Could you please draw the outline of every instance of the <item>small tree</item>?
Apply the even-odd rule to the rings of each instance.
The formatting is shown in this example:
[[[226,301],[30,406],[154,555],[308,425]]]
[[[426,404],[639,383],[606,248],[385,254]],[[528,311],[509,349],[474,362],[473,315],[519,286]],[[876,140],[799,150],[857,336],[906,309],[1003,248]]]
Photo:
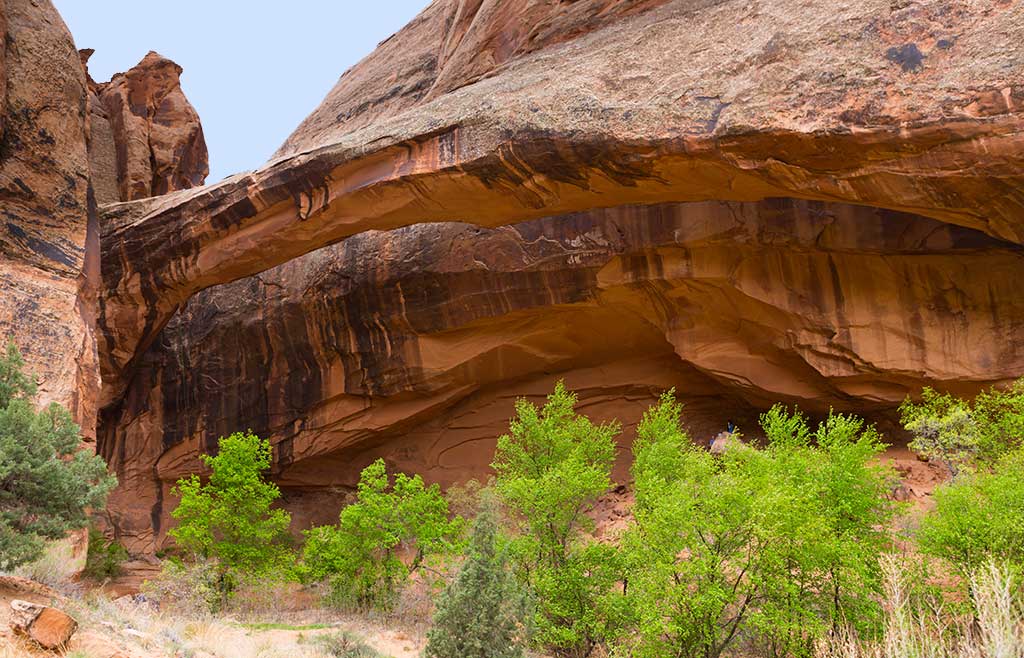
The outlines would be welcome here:
[[[116,479],[108,473],[102,458],[80,447],[81,439],[79,429],[66,409],[54,403],[38,413],[34,409],[35,383],[23,372],[24,362],[16,346],[11,342],[4,357],[0,358],[0,568],[7,569],[35,560],[42,555],[45,541],[63,538],[69,530],[86,526],[86,509],[101,506],[110,490],[116,485]]]
[[[129,553],[118,541],[110,540],[94,525],[89,527],[87,555],[83,575],[96,581],[100,581],[111,578],[115,578],[121,574],[123,563],[129,559]]]
[[[924,388],[920,402],[915,403],[908,398],[900,407],[901,417],[904,426],[914,437],[909,446],[922,456],[942,462],[954,477],[965,468],[988,468],[1005,453],[1024,444],[1024,378],[1004,390],[993,388],[980,392],[972,402]]]
[[[940,486],[934,491],[935,508],[922,519],[918,534],[921,549],[927,554],[946,560],[967,580],[992,561],[1010,566],[1018,576],[1024,573],[1024,448],[1018,448],[997,460],[990,469],[967,473],[953,481]]]
[[[637,632],[625,640],[637,658],[667,656],[714,658],[731,652],[742,639],[757,655],[776,656],[810,653],[814,640],[843,622],[870,631],[881,615],[876,602],[880,587],[878,556],[886,546],[885,528],[891,516],[891,504],[886,500],[888,472],[872,463],[882,447],[874,431],[857,418],[833,414],[813,432],[802,415],[776,407],[761,418],[769,444],[763,451],[739,443],[719,458],[694,445],[680,425],[681,406],[668,393],[644,417],[636,434],[634,471],[636,491],[635,522],[623,541],[623,552],[629,568],[628,597],[635,612]]]
[[[169,533],[194,561],[213,561],[217,580],[216,587],[224,602],[242,581],[257,582],[290,577],[294,560],[288,533],[290,515],[284,510],[272,509],[272,504],[281,496],[278,486],[265,480],[263,474],[271,466],[271,449],[269,442],[249,433],[240,432],[219,439],[217,456],[203,455],[202,459],[212,472],[206,484],[195,474],[178,481],[174,493],[180,496],[180,502],[171,515],[179,524]]]
[[[904,428],[914,436],[908,447],[927,459],[940,461],[952,476],[956,476],[963,467],[973,463],[979,452],[980,439],[976,421],[973,417],[968,403],[948,394],[940,394],[930,388],[924,388],[921,403],[914,403],[909,398],[900,406],[901,420]]]
[[[315,580],[329,580],[336,603],[361,607],[391,608],[401,584],[433,554],[448,551],[462,528],[462,518],[449,519],[448,505],[437,484],[425,487],[422,477],[397,474],[391,487],[384,460],[379,459],[362,471],[357,491],[357,501],[342,510],[338,525],[317,527],[307,531],[304,558],[309,577]],[[407,564],[402,558],[403,551],[410,551],[412,555]]]
[[[598,602],[617,580],[613,562],[614,549],[587,541],[582,534],[593,525],[586,513],[596,500],[610,488],[610,473],[615,454],[615,437],[619,431],[618,423],[596,425],[575,411],[576,397],[559,381],[542,410],[522,398],[516,404],[516,415],[510,423],[510,433],[499,438],[493,466],[497,473],[496,490],[518,521],[520,533],[512,545],[516,565],[536,598],[535,625],[537,642],[569,655],[586,655],[604,634],[603,621],[598,613]]]
[[[780,525],[785,536],[800,536],[808,542],[796,558],[805,577],[800,590],[809,614],[820,627],[837,634],[845,624],[866,636],[879,632],[883,614],[876,601],[883,587],[880,557],[890,546],[889,526],[898,510],[888,496],[894,474],[877,460],[886,448],[875,428],[854,415],[830,413],[812,432],[806,418],[796,410],[791,415],[782,405],[776,405],[760,418],[767,439],[768,472],[782,473],[795,494],[790,500],[806,514],[803,527]],[[780,649],[806,647],[815,636],[802,626],[815,627],[786,610],[788,603],[776,604],[773,613],[765,616],[768,622],[764,635]],[[791,585],[793,570],[783,571],[781,585]],[[776,521],[783,525],[789,521],[781,516]]]
[[[474,522],[466,558],[456,578],[443,593],[434,616],[434,625],[428,634],[428,641],[425,651],[426,658],[519,658],[523,656],[526,637],[526,599],[508,567],[505,552],[499,541],[496,507],[492,501],[485,501]]]

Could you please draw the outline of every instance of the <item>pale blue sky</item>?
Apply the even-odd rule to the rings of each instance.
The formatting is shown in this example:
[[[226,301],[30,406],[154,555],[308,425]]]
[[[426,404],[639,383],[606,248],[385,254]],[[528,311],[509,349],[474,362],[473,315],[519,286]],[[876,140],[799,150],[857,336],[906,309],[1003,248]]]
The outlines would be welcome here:
[[[134,65],[150,50],[155,50],[183,66],[182,86],[201,117],[210,154],[210,182],[262,165],[304,117],[315,108],[344,71],[373,50],[377,44],[398,30],[429,4],[429,0],[289,0],[176,0],[170,3],[141,0],[53,0],[80,48],[95,48],[89,71],[98,82]]]

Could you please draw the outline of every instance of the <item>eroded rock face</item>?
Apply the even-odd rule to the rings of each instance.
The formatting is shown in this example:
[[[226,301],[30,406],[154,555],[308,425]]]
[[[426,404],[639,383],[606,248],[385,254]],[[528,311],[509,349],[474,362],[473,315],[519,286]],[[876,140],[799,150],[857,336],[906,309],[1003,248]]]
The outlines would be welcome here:
[[[108,83],[97,84],[90,79],[95,147],[90,150],[98,198],[103,203],[140,199],[202,185],[209,171],[207,149],[199,117],[180,87],[181,66],[151,50],[135,67],[124,73],[116,74]],[[93,51],[83,51],[84,64]]]
[[[3,93],[0,162],[0,341],[12,339],[21,349],[30,369],[40,377],[40,403],[59,402],[69,407],[87,436],[93,436],[99,384],[94,336],[99,252],[95,207],[90,194],[86,136],[85,78],[71,36],[49,1],[7,0],[0,4],[0,22],[6,37],[0,67]]]
[[[1019,62],[1024,20],[1019,1],[922,0],[901,5],[875,0],[838,8],[821,3],[794,11],[791,2],[668,2],[637,5],[591,0],[553,11],[545,38],[517,37],[502,46],[511,17],[535,10],[525,1],[475,3],[438,1],[349,73],[265,168],[198,191],[115,210],[104,225],[104,405],[120,397],[133,366],[170,317],[198,290],[253,274],[363,230],[384,230],[414,223],[459,220],[494,226],[601,207],[722,199],[745,201],[785,197],[856,203],[918,214],[979,230],[1007,241],[1024,242],[1024,127],[1021,102],[1024,74]],[[475,15],[451,58],[437,55],[457,36],[463,10]]]
[[[29,370],[39,377],[39,403],[58,402],[70,408],[87,439],[94,438],[100,385],[95,332],[101,267],[96,202],[120,200],[120,184],[141,195],[141,188],[126,182],[137,175],[118,176],[119,143],[148,141],[155,170],[149,174],[148,193],[159,193],[201,183],[206,171],[206,156],[198,121],[177,84],[179,67],[153,54],[137,67],[102,86],[90,80],[84,69],[90,51],[77,52],[72,37],[49,0],[5,0],[0,3],[0,33],[6,37],[0,52],[0,319],[0,341],[12,340],[21,348]],[[122,94],[148,121],[115,134],[111,117],[99,96],[108,96],[113,108]]]
[[[505,430],[515,396],[540,400],[560,377],[581,394],[582,409],[597,418],[618,417],[629,430],[657,394],[673,385],[683,398],[695,437],[713,438],[730,419],[749,432],[763,406],[780,399],[817,412],[833,406],[888,423],[897,402],[927,383],[966,393],[1024,375],[1020,340],[1024,309],[1015,288],[1024,270],[1024,13],[1019,0],[806,3],[797,12],[788,0],[691,0],[532,2],[525,0],[439,0],[350,72],[262,169],[208,187],[105,208],[103,221],[102,404],[100,448],[122,480],[110,503],[111,516],[133,552],[151,552],[165,540],[172,481],[199,468],[197,456],[229,432],[250,427],[275,444],[275,476],[300,524],[333,520],[340,494],[373,457],[444,483],[485,474],[495,438]]]
[[[486,477],[496,438],[506,430],[515,397],[527,394],[539,402],[559,377],[578,390],[587,413],[625,421],[624,454],[641,413],[667,388],[677,388],[696,438],[712,437],[731,420],[752,431],[758,410],[782,399],[817,413],[832,405],[885,422],[904,396],[934,382],[965,392],[1024,374],[1024,304],[1014,301],[1016,282],[1024,271],[1024,247],[976,231],[909,214],[841,204],[775,198],[758,203],[714,202],[617,207],[486,230],[466,224],[441,224],[362,234],[242,281],[206,290],[189,301],[147,353],[122,404],[105,419],[104,454],[122,475],[122,487],[111,502],[123,537],[137,551],[160,543],[167,528],[173,481],[201,468],[197,455],[214,449],[217,437],[247,427],[275,443],[275,474],[299,523],[332,521],[343,489],[355,485],[360,470],[376,457],[445,484]]]

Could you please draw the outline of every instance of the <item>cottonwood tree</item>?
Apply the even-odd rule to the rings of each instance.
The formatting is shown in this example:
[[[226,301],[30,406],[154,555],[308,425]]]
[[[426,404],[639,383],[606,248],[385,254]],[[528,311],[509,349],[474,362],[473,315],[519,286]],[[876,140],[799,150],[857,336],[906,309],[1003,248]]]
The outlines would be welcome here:
[[[1004,564],[1012,569],[1015,577],[1024,576],[1024,448],[1017,448],[997,460],[990,468],[968,473],[937,488],[934,493],[935,507],[921,522],[917,537],[924,553],[946,560],[967,581],[991,562]]]
[[[437,484],[427,487],[419,475],[396,474],[392,483],[383,460],[379,459],[363,470],[358,485],[356,502],[342,509],[338,525],[317,527],[307,531],[304,558],[308,579],[329,581],[334,603],[362,608],[388,609],[393,605],[397,594],[409,575],[421,567],[430,556],[451,551],[463,525],[461,517],[450,518],[448,505]],[[412,556],[403,560],[403,553]]]
[[[295,559],[288,532],[291,517],[286,511],[271,507],[281,494],[277,485],[266,480],[264,475],[271,465],[271,445],[250,432],[239,432],[219,439],[217,455],[202,455],[203,462],[212,471],[206,483],[196,473],[177,482],[174,493],[180,496],[180,502],[171,515],[179,524],[169,532],[191,561],[211,567],[216,581],[213,585],[224,604],[240,584],[279,581],[292,576]]]
[[[607,621],[599,604],[618,579],[615,548],[589,540],[584,533],[594,525],[586,514],[597,499],[611,487],[610,474],[615,455],[615,439],[620,426],[615,422],[597,425],[575,411],[576,398],[560,381],[542,409],[520,398],[508,434],[499,438],[492,468],[496,470],[496,491],[516,521],[518,533],[511,546],[518,572],[535,597],[534,626],[538,643],[567,655],[587,655],[605,634]]]
[[[884,530],[893,510],[886,497],[889,474],[872,460],[883,448],[876,433],[857,418],[833,414],[813,431],[802,415],[775,407],[761,419],[769,444],[763,449],[737,444],[719,458],[694,445],[680,424],[681,406],[668,394],[642,418],[634,447],[636,500],[633,525],[622,542],[622,551],[629,570],[627,599],[634,614],[635,631],[622,641],[633,656],[653,658],[663,656],[715,658],[735,649],[740,642],[759,655],[780,656],[809,653],[815,639],[842,623],[851,623],[866,633],[877,626],[881,612],[876,602],[881,586],[878,558],[887,543]]]

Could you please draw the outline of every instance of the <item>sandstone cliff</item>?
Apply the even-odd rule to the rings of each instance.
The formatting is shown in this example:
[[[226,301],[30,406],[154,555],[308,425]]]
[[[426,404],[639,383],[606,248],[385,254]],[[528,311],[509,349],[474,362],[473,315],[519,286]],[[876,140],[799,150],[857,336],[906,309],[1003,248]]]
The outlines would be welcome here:
[[[6,218],[0,237],[0,330],[14,336],[43,380],[44,396],[71,404],[87,429],[99,407],[98,447],[122,480],[110,503],[111,519],[133,553],[153,552],[165,539],[171,482],[193,469],[222,433],[251,427],[275,444],[274,475],[301,524],[332,519],[340,494],[376,455],[442,483],[481,475],[519,394],[540,398],[559,377],[580,391],[585,412],[631,424],[658,393],[673,385],[687,404],[687,418],[697,436],[712,436],[729,419],[749,428],[763,405],[783,399],[817,412],[831,405],[889,424],[895,403],[928,383],[965,393],[1024,375],[1024,306],[1015,287],[1024,272],[1024,10],[1021,0],[868,0],[848,6],[767,0],[583,0],[543,3],[520,0],[439,0],[349,72],[263,168],[203,188],[207,157],[198,118],[179,88],[180,67],[154,53],[107,84],[89,80],[60,18],[47,1],[2,0],[0,200]],[[97,223],[92,196],[106,202]]]
[[[506,430],[514,398],[526,394],[539,401],[560,377],[580,392],[586,412],[626,422],[625,443],[641,413],[661,391],[674,385],[687,402],[687,420],[697,437],[712,436],[730,419],[753,429],[758,411],[777,400],[796,401],[813,412],[833,404],[885,422],[894,404],[926,382],[940,381],[968,392],[977,383],[1013,378],[1024,371],[1024,349],[1016,338],[1024,328],[1024,306],[1010,302],[1024,265],[1024,248],[975,231],[916,216],[858,206],[779,199],[757,203],[717,202],[621,207],[485,230],[465,224],[440,224],[366,233],[239,282],[206,290],[189,301],[147,353],[122,404],[105,419],[104,455],[123,473],[132,475],[111,501],[122,536],[143,547],[167,530],[170,487],[177,478],[201,468],[197,455],[215,448],[216,438],[243,426],[275,440],[277,479],[298,522],[330,522],[339,505],[338,487],[354,486],[360,469],[376,457],[445,484],[485,475],[496,437]]]
[[[531,3],[524,0],[439,0],[349,72],[264,168],[208,188],[105,209],[103,233],[103,453],[124,477],[111,511],[133,550],[152,550],[166,533],[170,482],[198,467],[197,456],[226,432],[251,426],[275,444],[275,474],[300,522],[331,520],[339,494],[376,455],[442,483],[482,474],[517,395],[542,396],[560,376],[579,390],[587,413],[631,423],[663,388],[677,387],[696,435],[713,435],[730,419],[749,427],[764,404],[783,399],[817,411],[832,405],[887,423],[898,400],[928,383],[966,392],[1024,375],[1024,311],[1013,286],[1024,271],[1024,7],[1020,2],[936,0],[801,6],[779,0]]]
[[[89,78],[92,140],[90,150],[93,184],[100,203],[135,200],[202,185],[209,171],[207,149],[199,117],[180,87],[181,66],[151,50],[135,67],[124,73],[118,73],[109,82],[100,84]],[[93,50],[83,50],[82,61],[85,66]]]
[[[855,203],[914,213],[972,228],[1011,242],[1024,240],[1022,185],[1020,38],[1024,21],[1019,2],[924,0],[895,7],[877,0],[841,9],[821,4],[795,12],[790,2],[779,0],[754,4],[672,2],[586,30],[555,22],[572,36],[504,62],[480,80],[434,98],[404,89],[410,78],[426,89],[440,73],[436,51],[467,2],[437,2],[357,67],[368,73],[345,75],[327,101],[287,143],[279,158],[260,170],[193,193],[115,210],[104,227],[104,405],[118,398],[137,359],[181,305],[200,289],[247,276],[358,232],[425,222],[461,220],[491,226],[608,206],[722,199],[741,201],[788,197]],[[594,0],[572,4],[582,16],[598,15],[618,4]],[[338,90],[366,77],[359,104]],[[379,112],[362,125],[350,116]],[[487,48],[478,57],[494,59]]]
[[[70,407],[86,438],[94,438],[100,383],[95,332],[100,277],[97,203],[136,198],[201,184],[207,171],[206,152],[198,119],[178,85],[179,66],[152,53],[136,67],[106,84],[95,84],[83,69],[91,51],[77,52],[71,36],[50,1],[6,0],[0,2],[0,31],[6,38],[0,50],[0,210],[4,214],[0,234],[0,340],[12,339],[19,345],[31,370],[39,376],[41,404],[56,401]],[[146,144],[145,166],[119,154],[132,151],[132,144]],[[117,118],[113,110],[123,108],[131,117]]]
[[[41,403],[56,401],[69,406],[88,436],[93,436],[99,381],[94,333],[99,250],[95,206],[90,191],[86,136],[86,81],[71,37],[51,3],[26,0],[4,0],[0,5],[0,27],[5,35],[4,55],[0,60],[2,139],[0,146],[0,208],[4,217],[0,232],[0,340],[13,339],[20,347],[30,367],[39,377]]]

